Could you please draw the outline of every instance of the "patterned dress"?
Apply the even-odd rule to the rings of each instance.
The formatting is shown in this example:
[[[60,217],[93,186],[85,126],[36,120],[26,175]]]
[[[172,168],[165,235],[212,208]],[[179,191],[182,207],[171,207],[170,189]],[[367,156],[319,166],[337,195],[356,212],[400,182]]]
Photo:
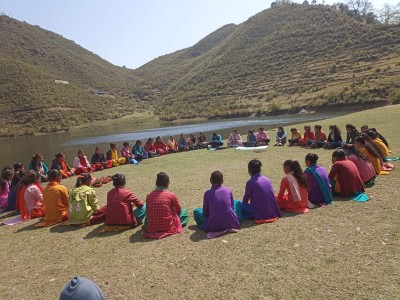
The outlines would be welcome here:
[[[145,238],[159,239],[174,234],[182,232],[182,225],[179,216],[182,210],[181,206],[177,197],[175,194],[165,189],[161,189],[157,188],[157,189],[149,193],[146,198],[146,205],[147,221],[146,232],[144,235]]]

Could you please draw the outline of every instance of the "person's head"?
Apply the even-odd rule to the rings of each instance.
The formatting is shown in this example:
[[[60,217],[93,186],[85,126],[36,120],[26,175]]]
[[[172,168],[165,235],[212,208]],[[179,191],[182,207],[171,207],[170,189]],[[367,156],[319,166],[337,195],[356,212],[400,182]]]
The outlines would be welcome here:
[[[237,129],[233,129],[233,133],[238,133]]]
[[[141,146],[142,145],[142,141],[139,139],[140,140],[136,140],[135,145]]]
[[[344,150],[342,149],[336,149],[332,154],[332,163],[334,163],[338,160],[342,160],[346,159],[346,154]]]
[[[314,127],[314,131],[319,132],[321,132],[322,126],[320,125],[315,125]]]
[[[42,154],[36,154],[32,156],[32,158],[31,163],[34,164],[38,164],[44,160],[42,159],[44,159]]]
[[[156,139],[156,143],[158,143],[162,142],[162,137],[161,136],[157,136]]]
[[[30,170],[29,171],[25,173],[22,179],[22,184],[26,186],[31,185],[31,184],[39,182],[40,178],[39,174],[36,171]]]
[[[170,182],[169,177],[165,172],[161,172],[157,174],[156,185],[158,187],[164,188],[168,188]]]
[[[83,150],[81,149],[79,150],[78,151],[78,156],[81,157],[85,156],[85,154]]]
[[[223,176],[222,172],[218,171],[214,171],[213,173],[212,171],[210,178],[210,182],[213,186],[216,185],[222,185],[223,183]]]
[[[90,186],[92,179],[90,173],[82,173],[82,174],[78,176],[75,187],[79,187],[83,185],[85,185]]]
[[[60,171],[55,169],[51,169],[53,170],[49,170],[47,174],[48,176],[49,181],[53,181],[58,182],[60,183],[62,178],[62,175]]]
[[[200,132],[200,136],[204,136],[204,132]]]
[[[254,133],[252,132],[254,131],[250,130],[249,129],[248,134],[252,135]]]
[[[60,153],[62,152],[58,153],[55,155],[55,158],[61,162],[65,161],[65,157],[64,153]]]
[[[364,136],[363,135],[359,135],[359,136],[355,138],[355,145],[357,149],[359,149],[365,146],[366,142],[366,140]]]
[[[175,139],[173,135],[172,135],[168,138],[172,141],[176,140]]]
[[[63,288],[60,295],[59,300],[75,300],[79,299],[92,300],[104,300],[105,298],[103,291],[99,288],[97,284],[87,278],[77,276],[67,283]]]
[[[189,138],[193,140],[195,139],[195,136],[192,134],[191,135],[190,133]]]
[[[308,153],[305,158],[305,163],[307,167],[311,165],[315,165],[317,162],[319,158],[319,156],[317,154],[313,153]]]
[[[290,129],[291,133],[296,133],[297,131],[297,129],[296,128],[292,128]]]
[[[262,165],[261,161],[260,161],[256,159],[252,159],[248,164],[248,173],[252,176],[257,174],[261,172],[261,169]]]
[[[306,179],[304,175],[301,167],[298,161],[290,159],[291,160],[286,160],[283,165],[283,169],[285,174],[287,174],[291,173],[298,181],[301,186],[306,188],[308,189],[307,179]]]
[[[364,132],[368,129],[368,125],[364,125],[362,126],[361,127],[361,132],[363,133]]]
[[[213,135],[212,136],[216,137],[217,135],[217,133],[215,132],[211,134]]]
[[[13,178],[14,174],[14,170],[12,169],[4,169],[2,172],[2,178],[5,180],[11,180]]]
[[[116,174],[112,176],[113,186],[116,187],[124,187],[126,184],[126,180],[124,175],[119,173],[117,174]]]
[[[311,126],[307,125],[304,126],[304,131],[306,132],[310,132],[311,130]]]
[[[346,127],[346,131],[349,133],[350,133],[355,130],[356,130],[356,127],[352,124],[346,124],[345,127]]]
[[[123,147],[126,148],[130,147],[130,146],[129,142],[125,141],[123,144]]]
[[[285,131],[284,130],[284,128],[282,127],[278,127],[278,131],[281,132]]]
[[[367,130],[363,133],[367,135],[372,139],[376,139],[378,136],[376,132],[375,130],[375,132],[369,129]]]
[[[333,133],[341,134],[341,132],[339,128],[338,129],[337,125],[330,125],[329,127],[329,131]]]
[[[116,143],[110,143],[110,149],[114,150],[114,148],[115,150],[117,146]]]
[[[181,133],[180,136],[181,139],[185,139],[185,134],[183,133]]]
[[[95,153],[99,154],[99,156],[102,152],[100,147],[99,146],[95,148]]]
[[[13,168],[15,173],[19,172],[24,171],[25,167],[24,169],[24,164],[19,162],[13,164]]]
[[[261,126],[258,130],[259,132],[263,132],[264,130],[263,126],[262,128]]]
[[[149,144],[155,143],[154,142],[153,138],[149,138],[146,143]]]

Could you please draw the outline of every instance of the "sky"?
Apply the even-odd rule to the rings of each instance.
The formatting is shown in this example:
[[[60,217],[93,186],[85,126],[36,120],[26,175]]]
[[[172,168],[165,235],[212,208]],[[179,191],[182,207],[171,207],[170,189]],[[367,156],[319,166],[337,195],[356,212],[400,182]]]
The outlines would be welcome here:
[[[256,0],[111,0],[0,0],[0,12],[19,20],[55,32],[89,50],[116,65],[134,69],[162,55],[168,54],[192,46],[206,36],[224,25],[232,23],[239,24],[245,21],[252,16],[270,7],[272,1]],[[372,0],[375,9],[381,8],[384,3],[395,4],[400,0]],[[345,1],[325,0],[326,4]],[[317,0],[318,4],[323,0]]]

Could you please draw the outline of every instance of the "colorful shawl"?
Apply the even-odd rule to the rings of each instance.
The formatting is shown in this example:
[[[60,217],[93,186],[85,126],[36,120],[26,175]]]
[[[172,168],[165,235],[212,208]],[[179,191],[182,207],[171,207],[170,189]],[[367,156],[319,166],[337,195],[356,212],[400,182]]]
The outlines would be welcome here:
[[[321,190],[324,200],[326,204],[330,204],[332,201],[332,194],[329,188],[323,180],[316,170],[316,165],[314,164],[306,168],[306,171],[310,172],[314,177],[315,178],[320,190]]]
[[[289,172],[286,176],[286,177],[288,180],[290,185],[291,193],[293,197],[293,201],[295,202],[299,202],[302,200],[299,188],[297,181],[294,176],[290,173]]]

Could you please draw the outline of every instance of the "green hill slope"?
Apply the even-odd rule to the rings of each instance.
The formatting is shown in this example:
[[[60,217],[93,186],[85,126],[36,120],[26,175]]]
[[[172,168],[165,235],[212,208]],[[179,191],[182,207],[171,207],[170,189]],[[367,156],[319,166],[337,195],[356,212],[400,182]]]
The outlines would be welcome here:
[[[399,87],[400,71],[400,27],[361,23],[328,6],[284,5],[265,10],[239,25],[221,29],[225,34],[210,47],[201,47],[201,42],[192,47],[157,59],[137,70],[142,76],[152,79],[148,85],[138,87],[145,99],[158,103],[158,112],[162,120],[172,120],[177,118],[208,117],[217,117],[272,113],[282,109],[296,111],[303,107],[315,107],[323,105],[341,105],[345,103],[369,103],[377,101],[384,103],[388,100],[390,91]],[[157,69],[157,76],[151,75]]]
[[[64,129],[90,121],[111,118],[134,112],[137,100],[130,99],[128,85],[132,83],[133,79],[128,70],[113,65],[96,55],[84,49],[72,41],[66,39],[59,35],[5,16],[0,16],[0,114],[1,136],[8,136],[34,133],[39,131],[48,132]],[[110,96],[99,96],[95,94],[99,91],[107,91]],[[70,84],[56,83],[55,80],[67,81]]]

